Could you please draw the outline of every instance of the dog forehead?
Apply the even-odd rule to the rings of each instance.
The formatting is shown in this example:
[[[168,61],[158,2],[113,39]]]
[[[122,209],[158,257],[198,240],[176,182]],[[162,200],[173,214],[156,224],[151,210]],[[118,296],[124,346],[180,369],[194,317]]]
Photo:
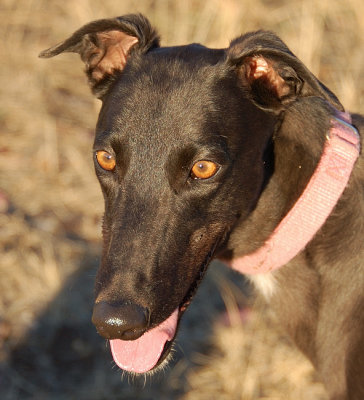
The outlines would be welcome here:
[[[128,137],[135,141],[155,140],[168,141],[171,137],[175,140],[196,140],[212,126],[215,116],[221,116],[221,107],[227,103],[220,99],[225,95],[221,82],[228,75],[226,67],[223,62],[223,52],[219,50],[212,50],[193,45],[179,48],[162,48],[141,56],[133,58],[117,79],[114,85],[105,98],[99,119],[97,132],[112,132],[124,138]],[[232,97],[231,89],[228,94],[230,102]],[[183,131],[183,135],[177,134]]]

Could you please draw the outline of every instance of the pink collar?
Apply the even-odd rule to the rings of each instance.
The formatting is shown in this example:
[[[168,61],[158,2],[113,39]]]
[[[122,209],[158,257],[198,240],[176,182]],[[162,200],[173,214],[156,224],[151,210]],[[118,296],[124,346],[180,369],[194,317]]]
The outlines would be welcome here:
[[[338,112],[332,120],[331,128],[324,146],[323,153],[315,171],[302,194],[293,207],[279,224],[261,248],[250,254],[233,259],[229,262],[230,266],[241,273],[248,274],[266,273],[277,269],[286,264],[304,248],[322,226],[336,205],[347,184],[355,162],[359,156],[360,148],[360,138],[358,132],[351,124],[351,116],[347,113]]]

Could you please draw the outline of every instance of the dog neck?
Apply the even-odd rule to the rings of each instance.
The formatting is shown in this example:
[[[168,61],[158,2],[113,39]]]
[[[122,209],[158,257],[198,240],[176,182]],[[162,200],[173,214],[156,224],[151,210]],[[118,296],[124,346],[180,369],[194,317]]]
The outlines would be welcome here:
[[[351,124],[351,118],[348,113],[338,112],[331,122],[331,128],[326,138],[322,155],[316,169],[302,194],[291,209],[274,230],[270,236],[259,249],[249,254],[232,259],[228,264],[234,269],[245,274],[251,274],[266,273],[278,269],[287,263],[302,251],[322,226],[336,205],[348,182],[355,163],[359,155],[360,149],[360,140],[358,132]]]

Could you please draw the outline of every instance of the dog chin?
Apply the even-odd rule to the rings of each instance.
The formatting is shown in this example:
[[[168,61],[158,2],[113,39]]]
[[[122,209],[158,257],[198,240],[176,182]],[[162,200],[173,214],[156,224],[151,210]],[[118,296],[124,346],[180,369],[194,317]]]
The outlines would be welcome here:
[[[155,367],[151,370],[147,372],[147,376],[152,376],[162,371],[165,371],[173,360],[176,353],[175,344],[175,339],[169,344],[169,348],[166,353],[160,359]]]

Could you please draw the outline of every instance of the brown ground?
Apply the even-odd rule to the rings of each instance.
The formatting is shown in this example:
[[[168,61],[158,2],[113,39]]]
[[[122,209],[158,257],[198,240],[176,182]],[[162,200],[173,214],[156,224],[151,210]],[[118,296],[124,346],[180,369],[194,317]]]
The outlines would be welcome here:
[[[348,109],[364,113],[364,18],[364,3],[360,0],[208,0],[133,0],[0,0],[1,73],[0,78],[1,101],[0,108],[0,399],[5,400],[32,399],[88,399],[179,399],[183,400],[246,399],[325,400],[324,391],[310,365],[278,330],[265,310],[253,311],[249,308],[243,281],[220,265],[213,265],[182,325],[173,367],[156,377],[131,382],[114,367],[104,341],[98,336],[90,322],[93,282],[100,255],[100,223],[103,207],[100,191],[93,172],[91,153],[94,126],[99,104],[89,93],[78,57],[74,55],[64,55],[52,60],[38,60],[37,53],[63,39],[81,25],[93,19],[139,11],[144,12],[159,29],[165,44],[180,44],[193,41],[212,46],[226,46],[229,40],[245,31],[263,28],[276,31],[292,49],[338,96]],[[232,325],[223,321],[226,308],[232,316]],[[237,317],[237,304],[245,308],[243,318]]]

